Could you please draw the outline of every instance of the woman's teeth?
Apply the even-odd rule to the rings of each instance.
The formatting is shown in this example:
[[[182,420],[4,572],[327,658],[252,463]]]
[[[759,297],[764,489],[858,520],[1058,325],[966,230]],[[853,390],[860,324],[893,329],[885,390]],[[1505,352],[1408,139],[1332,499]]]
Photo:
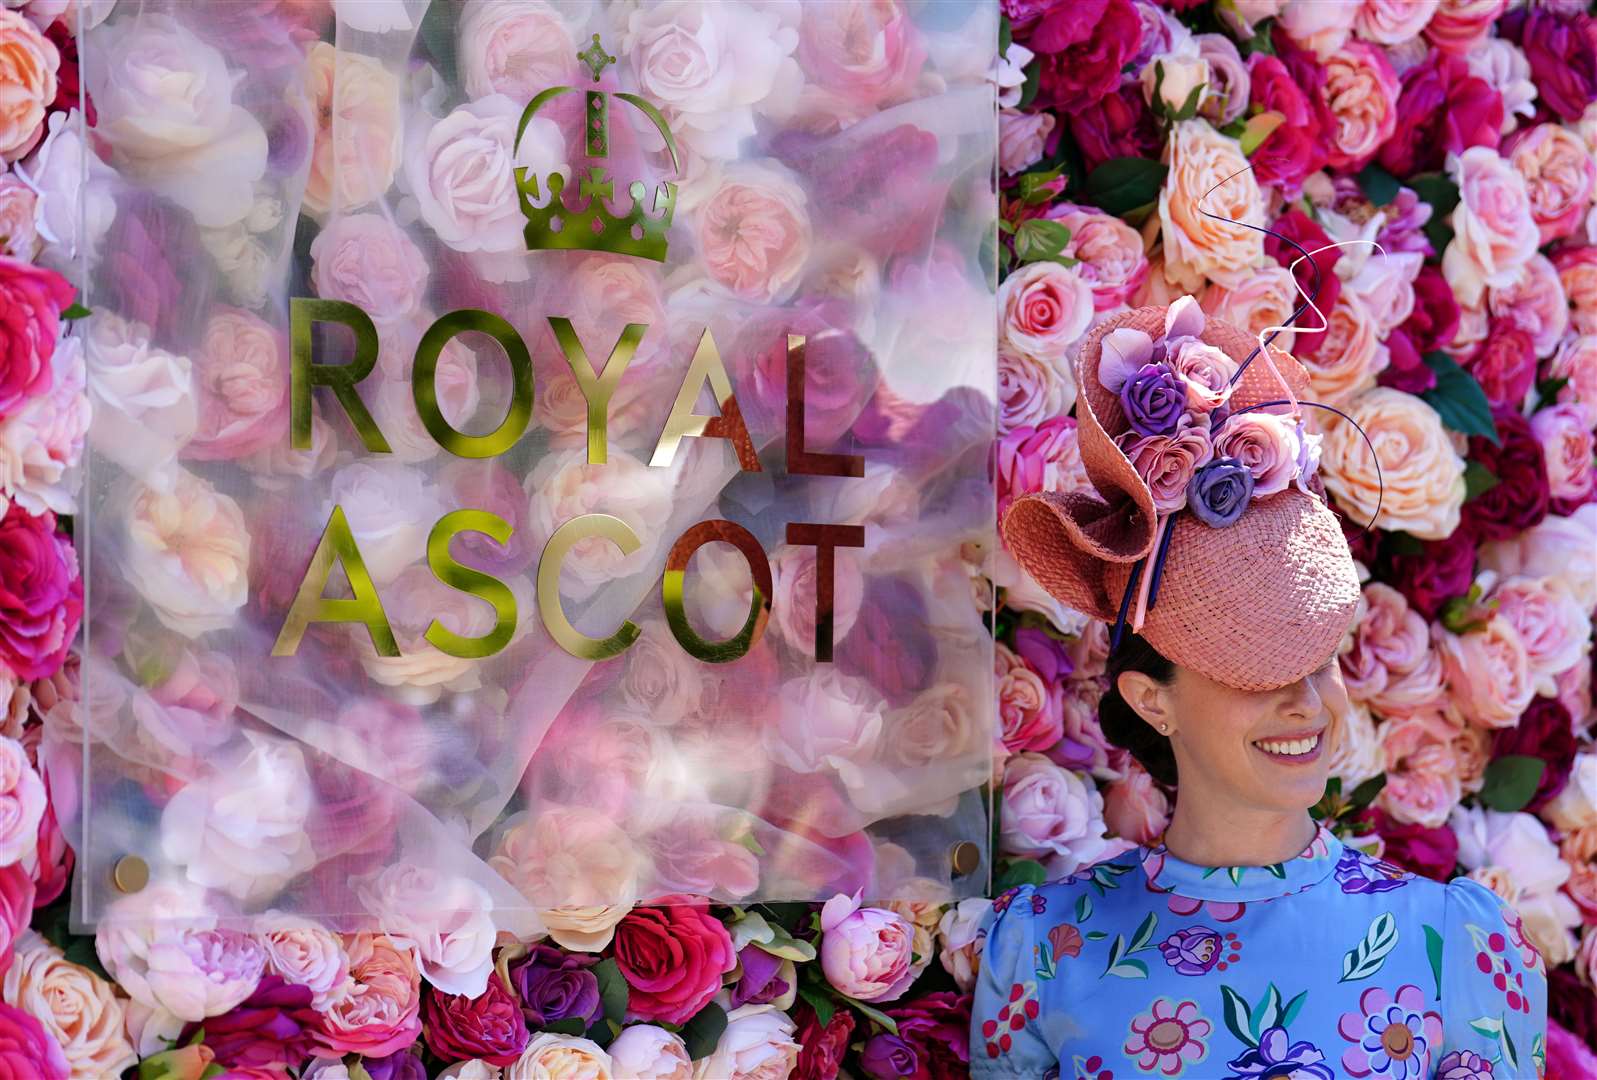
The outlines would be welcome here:
[[[1318,746],[1321,737],[1317,734],[1311,737],[1289,740],[1262,740],[1254,744],[1265,752],[1282,756],[1300,756],[1313,752]]]

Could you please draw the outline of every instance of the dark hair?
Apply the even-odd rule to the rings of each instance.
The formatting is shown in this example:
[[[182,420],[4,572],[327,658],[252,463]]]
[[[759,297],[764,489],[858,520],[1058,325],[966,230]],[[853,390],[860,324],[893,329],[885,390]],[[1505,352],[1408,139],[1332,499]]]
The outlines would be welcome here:
[[[1106,671],[1108,687],[1098,706],[1098,716],[1103,733],[1109,742],[1128,751],[1156,781],[1174,787],[1177,780],[1176,762],[1169,738],[1161,734],[1126,702],[1118,689],[1118,677],[1122,672],[1133,671],[1144,673],[1158,682],[1168,684],[1174,677],[1175,665],[1141,637],[1128,631],[1107,658]]]

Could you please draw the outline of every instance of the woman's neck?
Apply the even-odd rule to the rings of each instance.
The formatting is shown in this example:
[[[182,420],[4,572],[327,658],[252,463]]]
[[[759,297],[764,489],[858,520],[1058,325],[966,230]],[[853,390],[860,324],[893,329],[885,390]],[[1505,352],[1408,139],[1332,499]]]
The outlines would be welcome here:
[[[1178,796],[1177,803],[1164,837],[1165,846],[1176,858],[1199,866],[1266,866],[1296,857],[1310,844],[1319,829],[1314,820],[1306,811],[1286,812],[1258,810],[1232,805],[1206,805],[1202,799],[1183,799]]]

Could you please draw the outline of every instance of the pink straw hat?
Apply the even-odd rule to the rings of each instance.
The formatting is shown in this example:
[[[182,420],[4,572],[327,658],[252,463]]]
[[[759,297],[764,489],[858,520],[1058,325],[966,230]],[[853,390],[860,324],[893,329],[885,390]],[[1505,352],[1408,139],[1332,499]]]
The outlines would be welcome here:
[[[1251,692],[1275,689],[1305,678],[1333,655],[1353,620],[1362,592],[1348,544],[1316,478],[1310,484],[1315,496],[1293,487],[1252,500],[1235,524],[1214,529],[1189,512],[1174,516],[1155,602],[1146,612],[1138,633],[1165,657],[1226,685]],[[1088,334],[1076,359],[1078,433],[1083,464],[1098,494],[1045,492],[1017,498],[1000,522],[1003,539],[1022,567],[1053,596],[1070,606],[1113,624],[1118,617],[1139,560],[1152,562],[1160,524],[1151,492],[1115,439],[1131,429],[1119,397],[1098,381],[1104,335],[1120,327],[1141,330],[1156,338],[1164,332],[1167,308],[1145,307],[1112,316]],[[1229,403],[1232,413],[1282,399],[1284,379],[1296,400],[1309,389],[1303,365],[1272,345],[1268,363],[1258,356],[1234,383]],[[1227,323],[1206,319],[1200,338],[1241,364],[1256,347],[1255,338]]]

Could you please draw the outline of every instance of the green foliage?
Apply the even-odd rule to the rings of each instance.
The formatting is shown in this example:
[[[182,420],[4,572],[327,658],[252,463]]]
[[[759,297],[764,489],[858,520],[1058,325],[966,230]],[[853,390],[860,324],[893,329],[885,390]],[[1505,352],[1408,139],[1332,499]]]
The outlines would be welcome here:
[[[1436,375],[1436,385],[1422,394],[1422,398],[1436,410],[1446,426],[1467,435],[1486,437],[1495,444],[1500,445],[1501,439],[1492,416],[1490,404],[1478,381],[1446,354],[1438,351],[1425,354],[1424,361]]]
[[[1541,759],[1525,755],[1506,755],[1488,763],[1479,797],[1481,802],[1489,808],[1505,812],[1521,811],[1534,795],[1546,765]]]

